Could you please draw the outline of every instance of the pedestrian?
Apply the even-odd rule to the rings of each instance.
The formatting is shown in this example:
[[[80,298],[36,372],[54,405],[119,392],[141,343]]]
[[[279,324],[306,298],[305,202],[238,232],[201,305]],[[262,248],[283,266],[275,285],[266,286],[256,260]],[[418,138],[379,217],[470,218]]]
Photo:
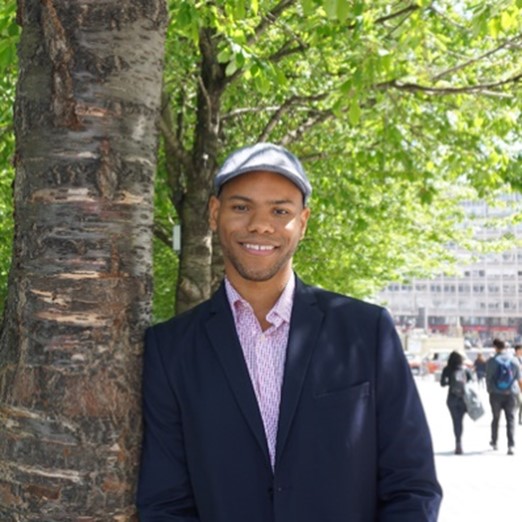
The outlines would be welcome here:
[[[455,454],[459,455],[463,454],[462,443],[463,423],[463,419],[466,412],[466,405],[464,400],[465,388],[466,383],[472,380],[471,372],[464,366],[464,359],[462,355],[456,351],[452,351],[450,355],[441,375],[441,386],[448,386],[448,393],[446,403],[450,412],[455,439]]]
[[[518,402],[518,424],[522,426],[522,386],[519,385]],[[520,369],[521,367],[522,369],[522,344],[519,344],[515,345],[515,356],[518,361]]]
[[[311,186],[298,159],[281,146],[261,143],[232,152],[215,177],[216,194],[209,200],[209,223],[220,239],[225,265],[225,278],[217,292],[207,301],[185,313],[146,331],[143,382],[144,435],[137,500],[141,521],[248,522],[312,522],[340,520],[422,522],[436,522],[441,496],[434,466],[432,442],[418,393],[390,314],[378,306],[306,285],[293,273],[292,258],[308,226]]]
[[[481,388],[483,388],[485,384],[486,368],[486,360],[482,353],[478,353],[478,354],[473,364],[474,369],[477,381],[477,385]]]
[[[503,340],[497,338],[493,340],[493,345],[495,349],[495,356],[488,359],[486,369],[486,381],[490,404],[492,412],[491,437],[490,445],[495,451],[497,448],[499,419],[502,411],[504,412],[506,422],[508,449],[508,455],[514,455],[515,441],[514,433],[515,429],[514,417],[518,394],[522,381],[520,374],[520,368],[517,359],[511,356],[507,353],[505,343]]]

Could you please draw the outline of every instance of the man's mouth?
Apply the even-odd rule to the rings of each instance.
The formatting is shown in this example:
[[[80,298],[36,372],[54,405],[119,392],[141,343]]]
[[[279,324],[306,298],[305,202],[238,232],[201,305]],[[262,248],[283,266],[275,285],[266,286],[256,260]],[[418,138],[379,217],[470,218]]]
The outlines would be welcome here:
[[[246,243],[242,243],[243,247],[249,250],[261,252],[268,252],[276,249],[277,248],[273,245],[266,245],[256,244]]]

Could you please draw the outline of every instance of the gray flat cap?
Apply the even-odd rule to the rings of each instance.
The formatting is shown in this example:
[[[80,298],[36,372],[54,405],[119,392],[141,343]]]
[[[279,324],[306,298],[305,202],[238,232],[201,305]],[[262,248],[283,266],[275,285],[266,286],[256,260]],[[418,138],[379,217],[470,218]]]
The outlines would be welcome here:
[[[285,177],[292,182],[300,189],[303,194],[305,205],[312,191],[311,185],[299,160],[291,153],[283,147],[270,143],[258,143],[252,146],[248,146],[237,150],[228,156],[220,170],[217,173],[214,180],[214,187],[217,195],[219,193],[223,184],[238,176],[249,172],[260,171],[265,171],[277,173]]]

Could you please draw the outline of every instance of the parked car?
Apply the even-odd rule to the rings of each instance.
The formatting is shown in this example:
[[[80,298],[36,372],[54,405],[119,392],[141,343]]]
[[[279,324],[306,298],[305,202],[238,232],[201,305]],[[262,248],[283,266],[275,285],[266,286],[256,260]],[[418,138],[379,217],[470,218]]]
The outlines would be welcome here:
[[[405,352],[406,358],[408,362],[409,366],[411,370],[414,375],[420,375],[421,373],[421,369],[422,361],[419,355],[414,353],[409,352]]]

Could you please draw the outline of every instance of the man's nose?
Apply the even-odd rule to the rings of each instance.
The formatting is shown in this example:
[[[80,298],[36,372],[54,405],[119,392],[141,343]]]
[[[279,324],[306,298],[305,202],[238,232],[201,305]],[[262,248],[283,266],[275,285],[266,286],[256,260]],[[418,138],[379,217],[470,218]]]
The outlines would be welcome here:
[[[273,217],[269,213],[257,211],[252,213],[251,218],[249,222],[248,227],[249,232],[255,232],[261,234],[272,233],[274,232]]]

